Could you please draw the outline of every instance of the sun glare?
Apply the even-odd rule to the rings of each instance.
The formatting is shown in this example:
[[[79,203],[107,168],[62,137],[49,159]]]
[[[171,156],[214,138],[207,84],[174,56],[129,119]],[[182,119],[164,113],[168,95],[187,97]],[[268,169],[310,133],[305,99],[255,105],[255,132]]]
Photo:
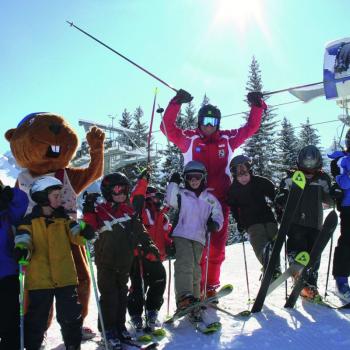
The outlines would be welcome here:
[[[214,22],[215,26],[225,27],[228,26],[234,26],[236,30],[244,34],[248,28],[252,25],[257,24],[261,27],[264,27],[263,14],[264,9],[263,6],[263,0],[217,0],[217,10],[215,16]]]

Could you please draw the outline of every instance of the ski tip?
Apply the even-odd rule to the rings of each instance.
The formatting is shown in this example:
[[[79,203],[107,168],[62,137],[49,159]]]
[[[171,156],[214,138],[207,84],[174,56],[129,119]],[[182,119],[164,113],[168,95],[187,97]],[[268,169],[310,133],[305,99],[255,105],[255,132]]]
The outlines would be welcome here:
[[[156,342],[154,343],[153,343],[149,345],[145,346],[140,349],[142,349],[146,350],[147,349],[155,349],[160,345]]]
[[[249,310],[245,310],[241,312],[237,315],[239,316],[246,317],[248,317],[253,313]]]

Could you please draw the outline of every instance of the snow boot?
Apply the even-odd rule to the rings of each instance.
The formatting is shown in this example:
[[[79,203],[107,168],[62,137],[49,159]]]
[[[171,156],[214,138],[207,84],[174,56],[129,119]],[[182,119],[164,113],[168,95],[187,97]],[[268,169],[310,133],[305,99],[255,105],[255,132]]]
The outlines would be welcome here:
[[[337,291],[345,297],[348,298],[350,298],[350,289],[348,281],[348,277],[340,276],[336,276],[335,278]]]
[[[133,315],[135,316],[131,316],[131,320],[130,321],[133,327],[136,331],[137,332],[139,332],[143,330],[143,320],[141,315]]]
[[[152,330],[156,329],[155,328],[160,326],[158,319],[158,310],[146,310],[146,326]]]
[[[125,339],[126,340],[131,340],[132,338],[131,334],[129,332],[126,328],[127,327],[123,326],[118,328],[116,334],[117,334],[119,339],[121,340]]]

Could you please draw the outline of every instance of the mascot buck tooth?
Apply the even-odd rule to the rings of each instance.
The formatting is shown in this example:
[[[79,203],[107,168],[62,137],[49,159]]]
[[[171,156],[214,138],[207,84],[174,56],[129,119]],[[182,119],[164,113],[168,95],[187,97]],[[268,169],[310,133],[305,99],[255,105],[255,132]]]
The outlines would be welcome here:
[[[90,162],[87,168],[73,168],[68,166],[78,148],[78,138],[75,132],[67,123],[62,116],[45,112],[36,112],[28,115],[18,124],[17,128],[9,129],[5,134],[5,138],[9,141],[12,153],[18,163],[24,170],[19,174],[16,185],[28,194],[32,183],[38,177],[44,175],[56,176],[63,184],[63,205],[72,217],[76,219],[76,200],[79,193],[103,175],[104,132],[96,127],[92,127],[86,135],[86,139],[90,149]],[[84,247],[72,245],[72,251],[78,275],[78,290],[79,300],[82,305],[82,315],[83,319],[87,316],[90,291],[90,276]],[[34,203],[30,202],[27,212],[31,212]]]

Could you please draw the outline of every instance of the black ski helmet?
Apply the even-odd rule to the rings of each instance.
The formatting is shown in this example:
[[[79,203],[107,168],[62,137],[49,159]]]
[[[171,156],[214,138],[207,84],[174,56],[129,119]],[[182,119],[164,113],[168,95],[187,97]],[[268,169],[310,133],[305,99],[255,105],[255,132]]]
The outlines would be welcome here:
[[[237,170],[240,164],[241,165],[245,165],[250,173],[251,169],[252,162],[251,160],[248,156],[244,155],[238,155],[233,158],[232,159],[230,163],[230,170],[233,176],[234,176],[237,174]]]
[[[105,176],[102,181],[100,186],[101,192],[103,196],[107,201],[111,201],[112,199],[112,192],[114,187],[118,185],[121,186],[126,186],[126,191],[129,192],[130,187],[130,183],[128,179],[124,174],[120,172],[115,172],[117,173],[112,173]]]
[[[322,156],[319,150],[316,146],[312,145],[309,145],[304,147],[299,151],[297,165],[300,170],[309,171],[318,170],[316,169],[321,169],[323,164]]]
[[[220,126],[221,114],[220,110],[217,107],[210,104],[207,104],[205,105],[199,109],[198,114],[198,128],[201,124],[202,125],[204,117],[212,117],[218,119],[218,123],[217,128],[218,130]]]
[[[192,160],[193,161],[189,161],[185,166],[183,172],[185,176],[188,173],[201,173],[205,175],[206,177],[207,172],[205,166],[200,162]]]
[[[54,190],[58,189],[62,189],[63,185],[61,181],[58,179],[52,176],[43,176],[38,178],[33,182],[29,192],[31,199],[39,205],[42,206],[49,206],[50,204],[48,197],[49,193]]]
[[[345,138],[345,142],[346,150],[347,151],[349,152],[350,150],[350,129],[349,129],[346,134]]]

